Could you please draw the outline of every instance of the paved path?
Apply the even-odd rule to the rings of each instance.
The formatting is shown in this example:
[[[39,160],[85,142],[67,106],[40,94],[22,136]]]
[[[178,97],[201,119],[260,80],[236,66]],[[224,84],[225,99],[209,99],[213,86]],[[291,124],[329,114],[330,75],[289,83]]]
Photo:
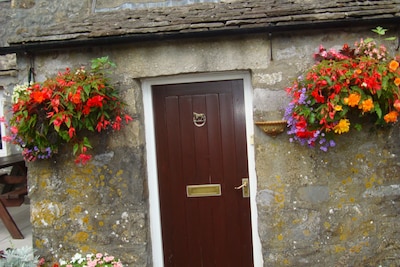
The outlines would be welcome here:
[[[0,251],[10,247],[14,248],[18,248],[26,246],[32,246],[32,229],[30,221],[30,205],[24,204],[18,207],[8,207],[7,209],[14,219],[24,238],[25,239],[12,239],[12,238],[4,225],[0,219]]]

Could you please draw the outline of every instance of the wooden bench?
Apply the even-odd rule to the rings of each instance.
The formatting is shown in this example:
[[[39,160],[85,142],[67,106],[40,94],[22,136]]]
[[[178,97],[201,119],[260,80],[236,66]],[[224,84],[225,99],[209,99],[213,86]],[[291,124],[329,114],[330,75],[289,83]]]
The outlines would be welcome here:
[[[0,201],[3,202],[4,206],[7,207],[14,207],[19,206],[23,204],[25,200],[25,196],[28,194],[27,185],[27,180],[26,176],[13,176],[5,175],[1,177],[0,178],[0,183],[6,184],[9,185],[15,184],[16,185],[20,185],[10,191],[0,194]]]
[[[27,187],[27,169],[23,160],[22,156],[18,155],[14,155],[6,157],[0,157],[0,168],[4,168],[12,166],[11,170],[10,175],[5,174],[0,176],[0,183],[4,185],[2,192],[0,192],[0,218],[3,222],[13,239],[22,239],[24,238],[21,232],[18,228],[9,212],[6,207],[14,207],[22,205],[24,202],[28,192]]]

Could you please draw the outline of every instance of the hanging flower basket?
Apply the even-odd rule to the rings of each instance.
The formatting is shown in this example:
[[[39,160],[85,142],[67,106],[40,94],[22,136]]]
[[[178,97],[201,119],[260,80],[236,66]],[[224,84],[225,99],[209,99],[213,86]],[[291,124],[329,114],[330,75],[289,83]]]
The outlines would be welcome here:
[[[123,111],[124,104],[120,97],[118,92],[110,83],[107,77],[108,69],[115,66],[107,57],[92,60],[91,70],[87,70],[83,67],[71,71],[68,67],[65,72],[50,78],[41,83],[15,87],[12,96],[12,114],[8,126],[11,134],[3,138],[9,142],[19,145],[26,160],[31,161],[38,159],[48,159],[58,152],[60,147],[68,143],[72,144],[73,154],[77,155],[76,162],[84,164],[92,157],[87,152],[92,147],[86,134],[90,132],[101,132],[105,130],[120,130],[124,123],[128,123],[132,118]]]
[[[374,39],[369,38],[355,43],[354,47],[344,44],[340,51],[330,50],[328,51],[320,45],[319,52],[314,55],[317,63],[303,75],[301,75],[287,91],[291,101],[286,109],[284,119],[288,121],[288,134],[292,136],[290,141],[296,141],[303,145],[307,145],[311,147],[319,147],[323,152],[336,145],[334,139],[336,135],[347,133],[353,128],[361,131],[362,125],[357,122],[358,118],[368,117],[378,126],[390,125],[396,122],[400,111],[400,70],[399,66],[400,56],[394,56],[390,57],[384,45],[378,45]],[[380,27],[372,30],[382,36],[386,30]]]

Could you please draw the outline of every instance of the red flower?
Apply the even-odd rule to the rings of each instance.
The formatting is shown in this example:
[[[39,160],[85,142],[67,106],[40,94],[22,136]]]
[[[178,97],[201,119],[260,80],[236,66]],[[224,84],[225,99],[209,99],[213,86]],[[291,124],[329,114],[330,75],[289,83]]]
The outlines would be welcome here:
[[[400,111],[400,101],[398,98],[397,101],[396,99],[393,105],[394,107],[397,111]]]
[[[71,127],[70,129],[69,127],[68,133],[70,138],[72,138],[75,134],[75,128]]]
[[[324,103],[325,101],[325,100],[320,91],[321,90],[315,89],[311,94],[315,99],[317,103]]]
[[[297,133],[298,132],[302,132],[306,131],[307,127],[307,122],[304,117],[299,117],[297,123],[295,125]]]
[[[297,132],[296,135],[300,138],[310,138],[314,136],[315,132],[316,131],[306,131],[302,132]]]
[[[130,116],[126,114],[124,117],[125,117],[126,124],[127,122],[128,124],[128,122],[133,120],[134,119]]]
[[[90,112],[91,108],[89,106],[85,105],[82,111],[83,114],[86,115],[90,114]]]
[[[70,87],[76,83],[73,81],[66,81],[65,79],[59,78],[58,77],[57,82],[61,87]]]
[[[371,76],[365,77],[362,85],[365,85],[366,88],[370,89],[373,94],[376,94],[376,91],[381,89],[381,83],[380,78],[381,78],[379,74],[377,73],[375,73]]]
[[[114,124],[112,126],[114,130],[120,130],[121,128],[121,122],[122,120],[120,116],[116,116]]]
[[[78,104],[81,103],[81,95],[80,91],[77,91],[76,93],[72,95],[71,100],[74,104]]]
[[[104,97],[99,95],[97,95],[93,97],[89,99],[88,98],[87,105],[89,107],[102,107],[103,105],[103,101]]]
[[[335,83],[333,87],[335,94],[339,94],[343,87],[343,85],[338,83],[336,83],[336,85]],[[334,97],[329,97],[332,98]]]
[[[54,126],[60,127],[61,126],[63,122],[62,118],[56,118],[53,122]]]
[[[60,104],[60,100],[59,97],[54,97],[56,98],[51,99],[51,105],[55,112],[59,112],[59,109],[58,108]]]
[[[90,160],[92,156],[91,155],[83,154],[83,153],[79,155],[75,161],[76,164],[81,163],[83,165],[84,165]]]
[[[96,126],[96,130],[99,132],[101,132],[101,131],[103,128],[103,122],[101,121],[99,121]]]

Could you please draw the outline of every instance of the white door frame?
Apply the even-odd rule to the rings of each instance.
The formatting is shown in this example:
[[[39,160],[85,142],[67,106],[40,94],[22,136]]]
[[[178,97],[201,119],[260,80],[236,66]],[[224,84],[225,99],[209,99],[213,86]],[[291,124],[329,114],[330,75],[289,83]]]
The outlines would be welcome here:
[[[142,80],[145,132],[147,159],[147,171],[148,177],[150,228],[152,247],[153,267],[163,267],[163,253],[160,210],[158,187],[158,181],[155,140],[153,107],[152,100],[152,86],[157,85],[202,82],[225,80],[242,79],[244,83],[244,95],[246,118],[246,128],[248,157],[250,200],[252,234],[254,266],[259,267],[263,266],[261,243],[258,233],[258,221],[256,200],[257,186],[257,179],[255,169],[254,146],[253,137],[254,131],[252,102],[253,98],[253,90],[251,85],[250,72],[230,72],[226,73],[218,73],[196,74],[151,78]]]

